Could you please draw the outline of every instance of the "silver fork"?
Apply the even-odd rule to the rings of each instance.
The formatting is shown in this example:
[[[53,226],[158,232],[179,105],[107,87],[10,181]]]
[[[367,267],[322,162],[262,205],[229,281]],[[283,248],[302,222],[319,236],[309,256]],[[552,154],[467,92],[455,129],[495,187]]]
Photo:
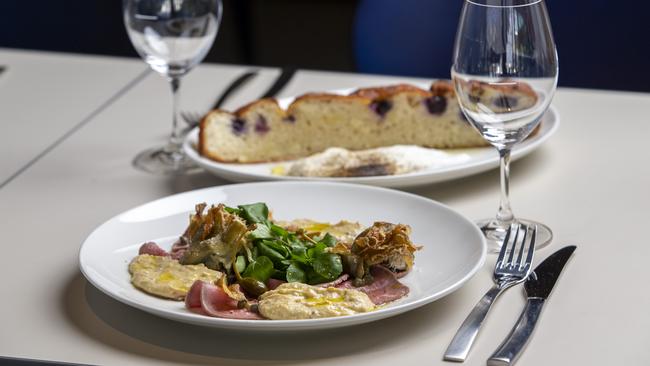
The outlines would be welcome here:
[[[495,266],[493,277],[495,284],[482,298],[467,317],[453,338],[444,355],[444,360],[462,362],[466,359],[480,328],[496,298],[505,290],[525,280],[531,270],[537,230],[536,226],[529,227],[514,222],[508,229]]]

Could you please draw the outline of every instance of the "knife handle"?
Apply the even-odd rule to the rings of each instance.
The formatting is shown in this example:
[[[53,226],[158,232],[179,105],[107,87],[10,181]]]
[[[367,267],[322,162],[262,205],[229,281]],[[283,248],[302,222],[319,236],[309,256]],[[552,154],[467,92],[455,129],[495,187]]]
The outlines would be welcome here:
[[[272,98],[276,96],[291,80],[298,69],[291,67],[283,67],[280,74],[273,84],[260,98]]]
[[[503,342],[487,361],[487,366],[505,366],[514,365],[520,354],[526,345],[534,329],[543,307],[545,300],[541,298],[529,298],[525,307],[516,324]]]
[[[444,361],[464,362],[483,323],[494,301],[501,293],[504,290],[511,286],[495,285],[483,296],[464,321],[456,333],[444,354]]]
[[[251,78],[255,77],[258,73],[258,71],[249,71],[239,76],[233,81],[229,85],[222,93],[216,102],[211,106],[210,110],[219,109],[222,105],[228,98],[231,94],[248,82]]]

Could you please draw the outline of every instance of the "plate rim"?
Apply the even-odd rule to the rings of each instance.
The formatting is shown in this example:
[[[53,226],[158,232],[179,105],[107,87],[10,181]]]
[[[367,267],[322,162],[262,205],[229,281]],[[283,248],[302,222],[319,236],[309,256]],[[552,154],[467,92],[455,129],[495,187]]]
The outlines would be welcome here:
[[[336,328],[371,322],[402,314],[435,301],[455,291],[465,284],[483,267],[487,256],[487,243],[480,230],[471,220],[445,204],[419,195],[381,187],[361,185],[350,183],[326,182],[304,182],[273,181],[269,182],[255,182],[231,184],[203,188],[174,194],[163,197],[132,207],[113,216],[99,225],[87,236],[79,249],[78,261],[80,270],[86,279],[98,290],[119,302],[154,315],[171,320],[213,328],[232,329],[247,331],[291,331]],[[461,221],[469,225],[480,240],[479,244],[481,251],[480,256],[468,272],[453,284],[440,291],[410,302],[370,312],[348,316],[300,320],[278,320],[268,321],[215,318],[188,312],[182,314],[172,310],[148,306],[126,296],[120,296],[100,282],[110,280],[97,273],[100,278],[95,278],[95,271],[85,258],[86,252],[91,244],[87,244],[103,227],[127,213],[139,209],[144,206],[175,197],[198,194],[202,192],[235,189],[242,186],[266,186],[268,185],[283,186],[302,185],[339,187],[354,189],[377,191],[418,200],[434,205],[452,215]]]

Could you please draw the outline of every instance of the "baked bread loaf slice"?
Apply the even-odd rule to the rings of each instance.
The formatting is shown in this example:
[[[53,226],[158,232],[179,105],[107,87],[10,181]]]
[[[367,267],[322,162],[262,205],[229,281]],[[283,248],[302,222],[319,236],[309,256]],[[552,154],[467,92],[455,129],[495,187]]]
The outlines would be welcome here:
[[[243,163],[278,161],[300,158],[324,151],[330,147],[340,147],[352,150],[361,150],[396,145],[415,145],[439,149],[477,147],[486,146],[487,142],[471,127],[460,109],[451,82],[441,81],[432,84],[430,91],[404,84],[385,87],[360,89],[347,96],[328,94],[306,94],[293,101],[285,111],[274,99],[261,99],[241,108],[233,113],[221,110],[212,111],[205,116],[200,125],[198,148],[200,154],[216,161]],[[503,104],[503,94],[486,92],[479,96],[481,103],[490,103],[497,108]],[[521,100],[529,104],[532,90],[508,90],[508,101]]]

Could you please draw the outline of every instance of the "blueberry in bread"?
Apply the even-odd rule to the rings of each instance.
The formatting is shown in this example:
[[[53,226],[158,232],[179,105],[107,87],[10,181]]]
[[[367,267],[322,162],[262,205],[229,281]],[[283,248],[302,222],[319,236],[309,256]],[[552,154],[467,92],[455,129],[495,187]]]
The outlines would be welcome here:
[[[470,126],[460,109],[452,85],[446,81],[437,81],[427,90],[404,84],[384,87],[359,89],[349,95],[321,94],[306,94],[293,101],[285,111],[274,99],[260,99],[232,113],[221,110],[215,110],[206,115],[200,125],[198,148],[200,154],[216,161],[246,163],[288,160],[307,156],[324,151],[330,147],[340,147],[352,150],[361,150],[396,145],[416,145],[433,148],[462,148],[487,146],[486,141]],[[504,93],[487,91],[476,93],[478,98],[492,98],[484,101],[498,107],[497,103],[508,103],[508,107],[517,103],[520,108],[535,102],[535,95],[533,90],[508,90],[507,101],[502,100]],[[489,85],[480,85],[484,89],[489,89]],[[502,97],[494,98],[495,93]]]

